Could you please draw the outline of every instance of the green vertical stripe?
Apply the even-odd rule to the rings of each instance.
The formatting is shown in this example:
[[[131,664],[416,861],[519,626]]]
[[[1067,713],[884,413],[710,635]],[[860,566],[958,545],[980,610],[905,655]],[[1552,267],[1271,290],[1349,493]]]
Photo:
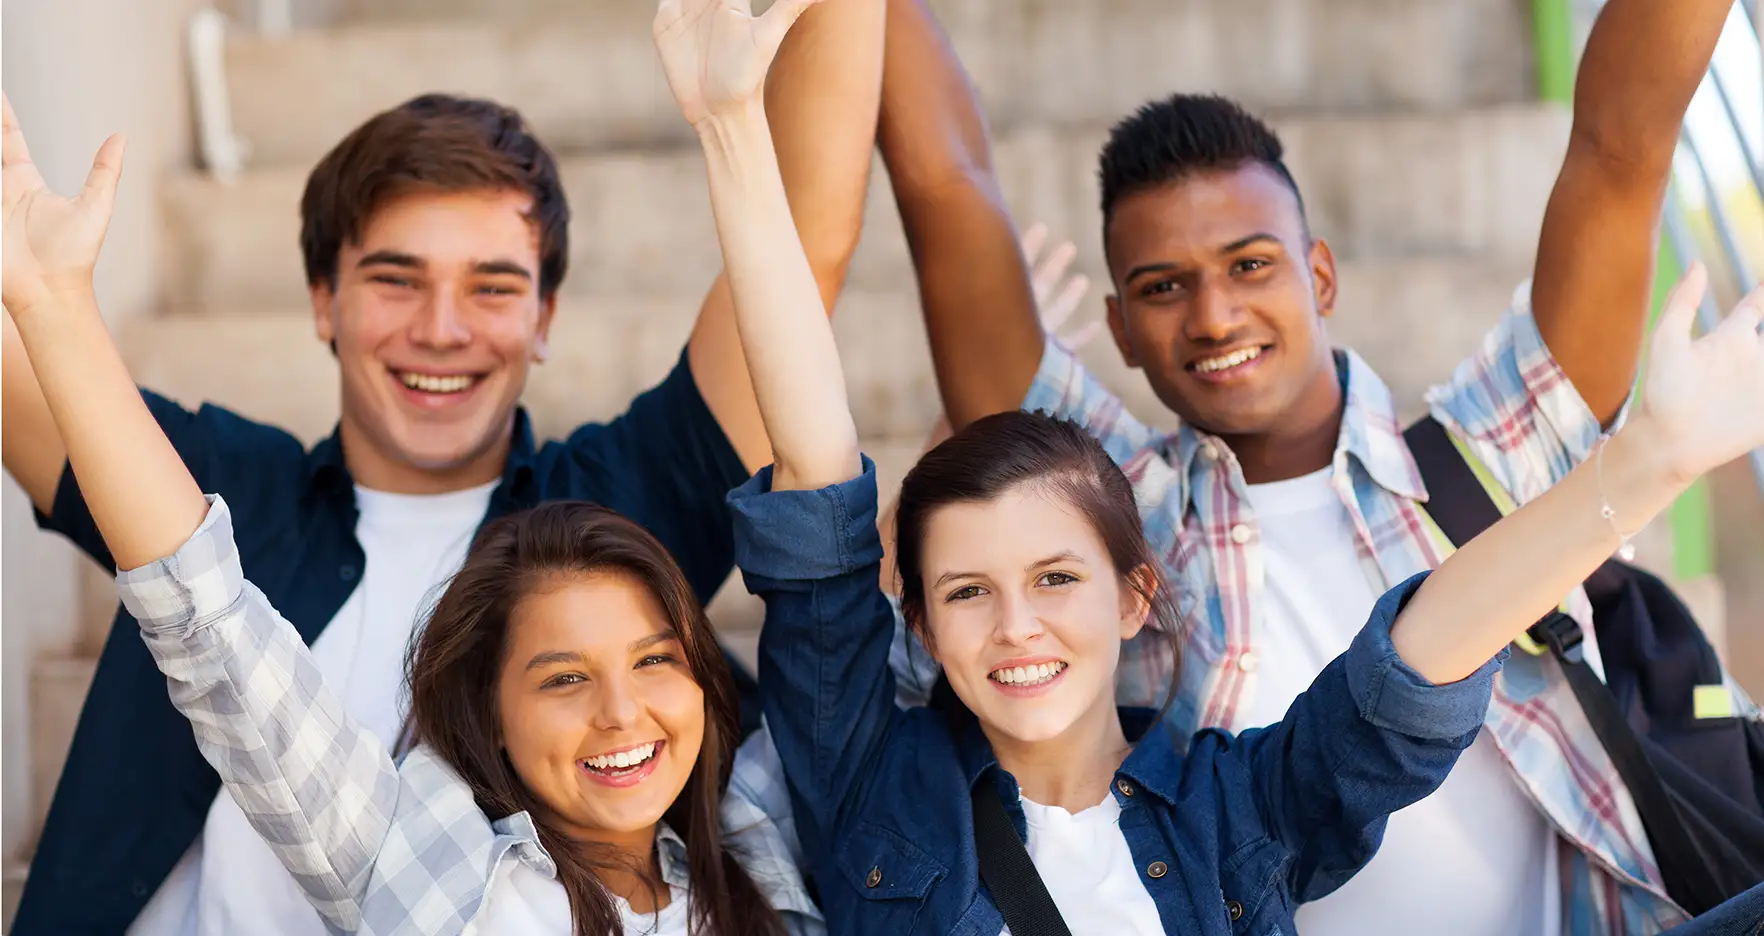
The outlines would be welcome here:
[[[1576,65],[1576,52],[1573,31],[1572,0],[1533,0],[1534,33],[1538,74],[1538,93],[1541,100],[1571,105]]]

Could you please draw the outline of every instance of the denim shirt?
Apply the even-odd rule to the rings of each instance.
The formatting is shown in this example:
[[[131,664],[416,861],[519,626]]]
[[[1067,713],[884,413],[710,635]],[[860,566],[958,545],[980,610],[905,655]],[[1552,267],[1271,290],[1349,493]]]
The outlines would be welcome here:
[[[820,490],[770,492],[770,468],[731,493],[737,565],[768,609],[759,647],[763,714],[783,763],[807,874],[817,886],[830,933],[997,936],[1004,922],[978,877],[970,794],[978,783],[995,784],[1021,836],[1026,832],[1015,779],[999,766],[979,728],[956,729],[941,711],[898,708],[889,658],[894,616],[877,583],[880,558],[874,466],[865,458],[861,476]],[[1145,732],[1117,772],[1110,791],[1121,808],[1120,827],[1166,931],[1188,934],[1291,934],[1297,904],[1324,896],[1350,878],[1377,850],[1387,815],[1434,792],[1482,725],[1499,657],[1458,683],[1435,687],[1400,661],[1391,643],[1388,628],[1425,576],[1418,575],[1385,595],[1349,651],[1328,665],[1280,724],[1235,735],[1210,728],[1183,744],[1159,723]]]

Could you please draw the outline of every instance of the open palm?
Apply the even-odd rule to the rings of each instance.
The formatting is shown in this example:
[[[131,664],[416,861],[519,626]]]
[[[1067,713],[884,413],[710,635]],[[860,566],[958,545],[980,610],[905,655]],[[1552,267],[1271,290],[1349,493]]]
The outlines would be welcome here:
[[[749,0],[660,0],[652,31],[669,85],[687,121],[695,127],[705,120],[728,112],[759,98],[767,71],[785,35],[802,11],[817,0],[777,0],[763,16],[753,16]]]
[[[103,144],[82,190],[72,199],[50,192],[32,159],[10,102],[5,100],[3,129],[0,138],[0,188],[3,194],[3,254],[0,259],[5,274],[0,280],[0,300],[14,315],[31,306],[51,290],[88,284],[110,220],[125,142],[115,135]]]
[[[1764,318],[1764,287],[1742,300],[1718,326],[1693,340],[1690,326],[1707,285],[1707,271],[1697,263],[1673,290],[1666,303],[1653,341],[1638,414],[1660,428],[1674,466],[1688,477],[1699,475],[1723,464],[1764,443],[1764,336],[1759,333],[1760,320]]]

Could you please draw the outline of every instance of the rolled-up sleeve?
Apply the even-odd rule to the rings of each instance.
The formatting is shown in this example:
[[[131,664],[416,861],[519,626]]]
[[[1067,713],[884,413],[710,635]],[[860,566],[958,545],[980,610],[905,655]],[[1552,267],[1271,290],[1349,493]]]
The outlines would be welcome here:
[[[776,582],[832,579],[880,562],[882,552],[877,523],[877,491],[874,463],[865,455],[862,460],[862,473],[852,479],[815,490],[772,491],[772,468],[768,466],[730,493],[728,501],[734,520],[737,564],[752,583],[755,576]]]
[[[1367,622],[1344,655],[1347,684],[1361,717],[1376,727],[1417,738],[1444,740],[1455,739],[1480,728],[1486,716],[1495,676],[1509,651],[1504,650],[1469,676],[1452,684],[1436,685],[1426,680],[1400,658],[1391,640],[1391,626],[1428,574],[1421,572],[1389,591],[1378,601]]]
[[[242,573],[226,501],[213,495],[203,523],[173,555],[117,575],[118,591],[167,681],[171,702],[190,721],[197,744],[253,827],[332,927],[348,932],[359,927],[369,875],[389,832],[401,781],[383,742],[352,718],[325,680],[303,639]]]

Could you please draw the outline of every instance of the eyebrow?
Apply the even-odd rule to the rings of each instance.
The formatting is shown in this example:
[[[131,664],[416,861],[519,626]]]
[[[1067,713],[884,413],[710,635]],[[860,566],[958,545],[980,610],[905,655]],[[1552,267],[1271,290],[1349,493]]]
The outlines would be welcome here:
[[[1269,232],[1258,232],[1222,246],[1216,252],[1220,255],[1228,255],[1252,245],[1263,241],[1280,244],[1279,238]],[[1130,282],[1143,275],[1150,273],[1167,273],[1180,271],[1182,267],[1178,264],[1167,262],[1160,262],[1137,266],[1129,270],[1123,282]]]
[[[1080,556],[1070,551],[1064,551],[1036,561],[1027,567],[1025,571],[1036,571],[1056,564],[1067,563],[1085,564],[1085,560]],[[938,578],[933,585],[933,589],[939,588],[952,581],[969,578],[979,578],[984,577],[982,573],[957,571],[946,573]]]
[[[392,266],[416,270],[426,269],[427,263],[419,256],[392,250],[380,250],[366,255],[358,261],[357,267],[376,266]],[[526,266],[507,258],[474,263],[473,272],[483,275],[512,275],[531,281],[535,278]]]
[[[558,650],[539,653],[532,657],[524,668],[529,671],[549,665],[573,663],[580,664],[586,659],[579,652]],[[679,636],[671,630],[657,632],[632,642],[628,647],[628,652],[637,652],[662,643],[681,641]]]

